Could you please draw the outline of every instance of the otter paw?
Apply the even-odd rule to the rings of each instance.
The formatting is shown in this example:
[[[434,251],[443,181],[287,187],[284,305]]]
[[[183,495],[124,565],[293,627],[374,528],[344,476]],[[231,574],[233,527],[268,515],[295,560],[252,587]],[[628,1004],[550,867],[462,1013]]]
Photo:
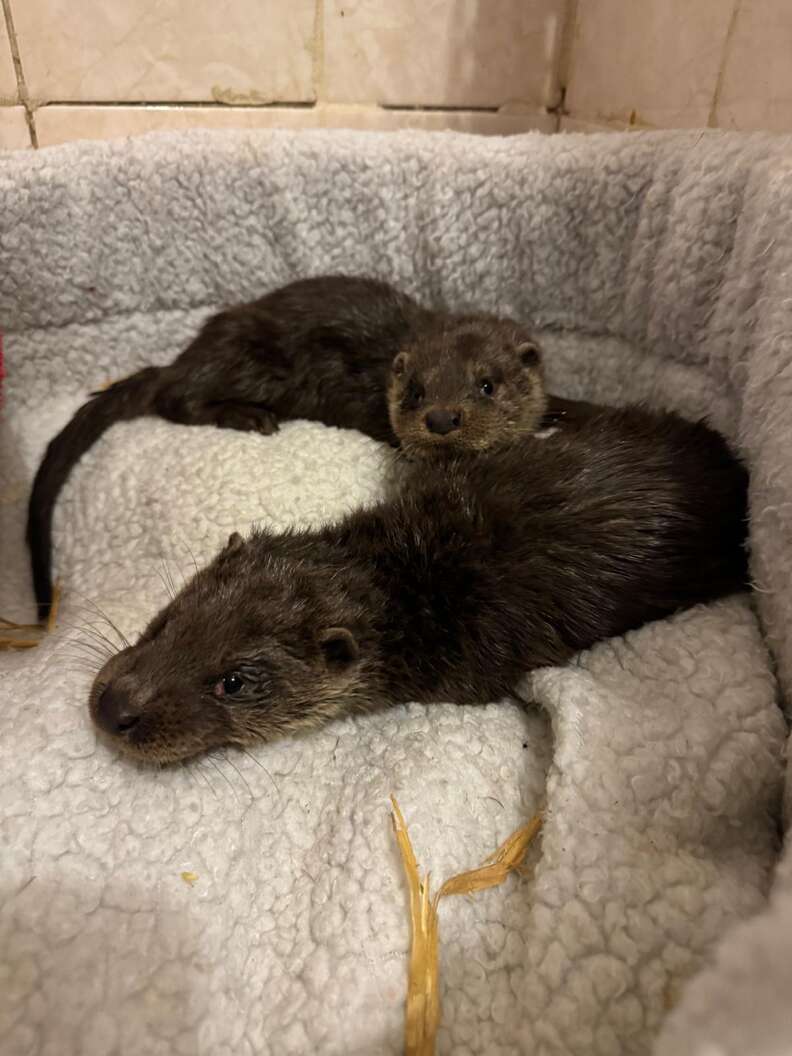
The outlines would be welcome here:
[[[220,408],[216,418],[216,425],[220,428],[225,428],[243,431],[255,431],[263,435],[269,435],[277,431],[279,427],[277,416],[271,411],[251,404],[249,405],[231,405]]]

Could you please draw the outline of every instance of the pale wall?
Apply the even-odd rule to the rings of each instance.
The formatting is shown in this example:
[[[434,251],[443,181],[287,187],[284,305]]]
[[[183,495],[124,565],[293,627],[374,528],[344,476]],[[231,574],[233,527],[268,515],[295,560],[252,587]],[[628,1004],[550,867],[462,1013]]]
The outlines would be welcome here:
[[[792,0],[225,0],[0,0],[0,148],[46,145],[78,138],[105,138],[154,129],[196,127],[266,127],[449,128],[488,133],[606,127],[705,127],[792,130]]]

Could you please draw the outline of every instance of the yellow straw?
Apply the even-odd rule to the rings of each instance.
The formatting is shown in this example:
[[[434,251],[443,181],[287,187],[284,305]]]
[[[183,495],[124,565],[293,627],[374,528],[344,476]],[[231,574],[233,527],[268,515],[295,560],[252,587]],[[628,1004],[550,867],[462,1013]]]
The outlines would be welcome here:
[[[22,624],[0,617],[0,627],[6,633],[0,634],[0,649],[27,649],[37,647],[45,635],[51,633],[55,629],[61,596],[60,582],[56,582],[53,591],[53,595],[48,617],[45,623],[29,624]],[[34,636],[18,637],[19,632],[34,632]]]
[[[411,939],[405,1026],[405,1056],[433,1056],[440,1015],[438,980],[438,906],[440,899],[449,895],[470,894],[502,884],[510,872],[520,867],[529,846],[541,829],[542,819],[539,814],[511,835],[480,867],[447,879],[434,898],[430,898],[430,875],[422,881],[405,822],[395,797],[391,796],[393,825],[406,876],[410,899]]]

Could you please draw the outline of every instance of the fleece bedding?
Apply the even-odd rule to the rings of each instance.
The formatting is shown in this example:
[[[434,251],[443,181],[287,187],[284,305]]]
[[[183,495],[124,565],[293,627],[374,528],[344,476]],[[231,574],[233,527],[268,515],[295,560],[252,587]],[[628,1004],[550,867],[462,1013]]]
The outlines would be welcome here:
[[[0,320],[8,374],[0,436],[0,615],[24,621],[34,615],[23,529],[27,490],[45,444],[93,389],[142,365],[171,360],[210,312],[301,276],[336,271],[382,276],[429,303],[497,311],[530,323],[543,342],[551,391],[615,404],[638,400],[711,419],[751,467],[750,531],[755,592],[691,610],[596,647],[566,666],[527,674],[518,700],[402,706],[244,752],[220,752],[186,766],[150,771],[120,760],[95,739],[86,711],[87,691],[104,647],[91,633],[133,635],[232,530],[322,523],[379,497],[389,452],[359,434],[296,421],[267,438],[145,419],[115,426],[77,466],[56,510],[56,563],[64,589],[59,628],[35,651],[0,654],[0,1036],[6,1056],[29,1054],[393,1054],[401,1052],[409,932],[406,888],[390,824],[388,795],[397,795],[420,862],[436,881],[477,864],[542,806],[546,822],[524,874],[487,893],[445,900],[440,909],[441,1054],[711,1055],[791,1053],[792,866],[779,837],[786,735],[782,704],[792,689],[792,458],[792,143],[786,138],[689,133],[484,139],[453,134],[272,133],[169,134],[0,156]]]

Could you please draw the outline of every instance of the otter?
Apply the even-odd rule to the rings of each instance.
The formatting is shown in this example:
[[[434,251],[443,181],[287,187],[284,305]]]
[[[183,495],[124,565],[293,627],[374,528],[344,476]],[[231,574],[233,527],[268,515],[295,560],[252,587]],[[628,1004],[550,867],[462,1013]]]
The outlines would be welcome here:
[[[722,438],[703,424],[631,408],[601,411],[545,440],[527,436],[504,448],[472,454],[448,448],[438,458],[412,461],[408,486],[379,504],[319,530],[230,536],[227,546],[149,623],[136,643],[113,656],[99,671],[90,691],[89,710],[96,728],[121,752],[146,763],[169,764],[223,745],[244,746],[312,727],[336,717],[410,701],[474,703],[500,699],[512,693],[527,670],[565,662],[580,650],[678,610],[746,587],[748,577],[745,548],[747,475]]]
[[[167,367],[148,367],[92,396],[49,444],[35,477],[28,508],[27,535],[40,620],[45,618],[52,600],[52,519],[57,496],[76,462],[112,424],[154,414],[172,421],[272,434],[282,419],[306,418],[362,432],[396,447],[403,428],[413,449],[419,448],[418,433],[432,450],[441,445],[488,447],[539,428],[547,405],[544,395],[539,347],[519,323],[486,315],[458,315],[427,309],[386,282],[363,277],[331,275],[295,281],[254,301],[229,308],[210,317],[188,347]],[[434,397],[419,420],[416,410],[424,401],[394,393],[389,405],[387,394],[392,362],[404,351],[399,367],[408,384],[415,373],[404,365],[417,358],[428,367],[436,341],[442,350],[447,378],[426,374],[427,398]],[[461,358],[458,371],[453,363],[455,348]],[[495,389],[487,395],[486,379]]]

